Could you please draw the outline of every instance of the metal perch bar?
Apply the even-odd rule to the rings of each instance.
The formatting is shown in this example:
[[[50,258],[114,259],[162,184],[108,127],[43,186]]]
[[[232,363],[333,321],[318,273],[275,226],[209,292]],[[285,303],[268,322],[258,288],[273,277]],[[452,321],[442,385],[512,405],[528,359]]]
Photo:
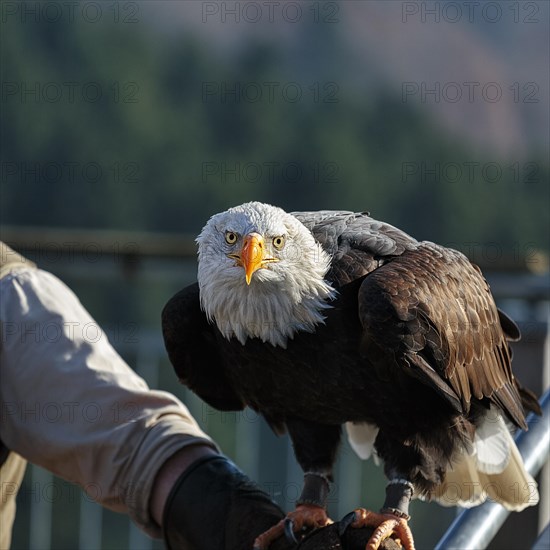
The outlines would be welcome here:
[[[510,513],[501,505],[488,501],[480,506],[463,511],[454,521],[437,545],[435,550],[478,550],[486,548],[497,533]],[[540,402],[543,413],[542,418],[532,414],[527,419],[529,431],[519,433],[516,438],[516,443],[525,463],[526,469],[531,475],[536,476],[548,458],[548,454],[550,442],[550,390],[547,390]]]
[[[531,550],[544,550],[548,549],[550,541],[550,522],[546,527],[541,533],[538,538]]]

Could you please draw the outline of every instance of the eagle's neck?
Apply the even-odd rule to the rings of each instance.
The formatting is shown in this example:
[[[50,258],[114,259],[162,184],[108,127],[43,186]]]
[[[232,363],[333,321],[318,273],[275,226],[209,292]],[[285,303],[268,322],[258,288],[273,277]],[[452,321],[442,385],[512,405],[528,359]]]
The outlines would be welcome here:
[[[246,285],[242,273],[238,278],[228,275],[225,279],[218,274],[214,277],[206,275],[199,278],[201,305],[210,320],[214,322],[224,337],[228,339],[235,337],[243,346],[249,338],[258,338],[275,346],[286,348],[288,339],[292,339],[295,333],[299,331],[314,332],[316,325],[324,322],[323,310],[331,307],[329,303],[335,296],[336,292],[324,276],[328,269],[329,261],[328,256],[326,263],[321,269],[297,272],[296,278],[290,275],[283,280],[274,280],[261,270],[256,273],[250,285]]]

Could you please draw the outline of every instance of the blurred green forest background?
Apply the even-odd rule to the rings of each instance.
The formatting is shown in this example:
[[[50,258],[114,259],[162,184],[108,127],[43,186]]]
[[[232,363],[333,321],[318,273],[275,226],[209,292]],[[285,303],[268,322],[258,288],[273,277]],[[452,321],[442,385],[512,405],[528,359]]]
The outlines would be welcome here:
[[[141,1],[132,2],[1,2],[0,238],[26,227],[42,229],[59,228],[66,231],[57,248],[68,249],[76,229],[137,232],[168,233],[190,241],[212,214],[248,200],[267,201],[289,210],[340,209],[366,211],[415,235],[457,248],[487,268],[547,274],[550,247],[548,129],[548,2],[521,3],[491,2],[502,10],[500,18],[480,10],[470,22],[464,11],[458,23],[420,13],[422,2],[346,1],[284,1],[245,12],[250,2]],[[125,272],[120,265],[49,255],[37,245],[33,259],[65,280],[107,332],[119,331],[112,343],[149,383],[178,394],[223,449],[269,490],[275,481],[296,489],[301,478],[285,439],[276,439],[255,416],[248,423],[213,412],[177,384],[160,344],[159,315],[170,295],[195,278],[195,258],[175,265],[151,257]],[[377,508],[383,495],[383,473],[370,462],[361,465],[345,445],[337,476],[342,484],[334,509],[341,513],[360,503]],[[82,517],[91,511],[73,498],[56,506],[52,548],[85,548],[93,533],[83,526]],[[415,502],[413,527],[419,548],[433,547],[455,511]],[[144,538],[133,540],[125,518],[104,512],[102,548],[151,548]],[[17,548],[28,548],[32,537],[32,491],[22,491],[15,537]],[[280,492],[274,495],[287,510],[293,506],[292,498]],[[255,434],[249,450],[236,443],[251,434]],[[112,248],[102,250],[110,261],[117,258]],[[502,91],[499,101],[481,91]],[[475,82],[472,102],[465,82]],[[26,489],[33,488],[36,479],[27,474]],[[147,363],[160,367],[149,378]],[[536,317],[547,317],[547,301]],[[524,321],[536,318],[530,309]],[[463,98],[455,102],[457,87]]]
[[[347,53],[336,25],[302,24],[291,52],[260,36],[252,36],[230,54],[208,44],[208,35],[198,36],[185,30],[168,32],[147,24],[143,10],[137,24],[115,24],[105,3],[102,20],[93,25],[76,16],[74,23],[45,21],[4,24],[2,30],[2,186],[1,223],[197,233],[211,214],[247,200],[268,201],[290,210],[329,209],[369,210],[371,214],[412,232],[415,236],[444,243],[497,242],[510,253],[515,245],[548,249],[548,161],[545,143],[535,144],[528,153],[496,154],[459,135],[446,131],[415,102],[404,102],[401,89],[387,85],[381,77],[367,89],[353,84],[357,68],[346,63]],[[222,94],[222,88],[240,87],[241,95]],[[283,87],[298,82],[302,98],[292,103],[297,87]],[[267,83],[276,83],[271,102]],[[440,175],[432,173],[438,164]],[[457,164],[463,173],[457,178]]]

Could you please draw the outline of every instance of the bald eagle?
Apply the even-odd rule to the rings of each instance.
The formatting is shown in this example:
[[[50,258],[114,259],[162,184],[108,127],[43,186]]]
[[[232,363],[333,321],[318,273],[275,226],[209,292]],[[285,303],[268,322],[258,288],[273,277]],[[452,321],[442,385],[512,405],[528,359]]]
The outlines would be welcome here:
[[[459,252],[430,242],[419,242],[401,230],[363,214],[346,211],[292,212],[258,202],[250,202],[212,216],[198,237],[198,282],[177,293],[164,308],[162,322],[166,349],[180,380],[210,405],[221,410],[240,410],[247,406],[260,413],[277,434],[288,432],[304,476],[303,493],[284,524],[279,524],[256,540],[256,548],[265,548],[287,528],[318,527],[327,524],[326,501],[343,425],[354,450],[362,459],[374,455],[383,461],[388,483],[385,502],[380,514],[358,509],[348,522],[355,527],[369,525],[377,527],[367,547],[376,549],[380,541],[395,532],[409,549],[415,547],[408,526],[408,501],[413,497],[436,500],[445,505],[474,506],[490,497],[513,511],[538,502],[537,486],[524,467],[507,425],[526,429],[525,411],[541,412],[534,395],[520,386],[512,372],[509,342],[520,338],[519,330],[513,321],[497,308],[480,269]]]

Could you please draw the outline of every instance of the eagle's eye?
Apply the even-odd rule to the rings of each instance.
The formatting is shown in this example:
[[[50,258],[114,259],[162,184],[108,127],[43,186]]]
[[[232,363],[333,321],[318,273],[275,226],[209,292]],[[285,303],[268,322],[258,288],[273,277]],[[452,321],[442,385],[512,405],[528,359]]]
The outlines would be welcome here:
[[[232,245],[236,243],[238,239],[238,237],[236,233],[231,231],[226,231],[225,235],[225,239],[228,244]]]
[[[284,236],[276,236],[278,237],[274,237],[272,241],[273,245],[277,250],[281,250],[283,247],[285,243],[285,239]]]

